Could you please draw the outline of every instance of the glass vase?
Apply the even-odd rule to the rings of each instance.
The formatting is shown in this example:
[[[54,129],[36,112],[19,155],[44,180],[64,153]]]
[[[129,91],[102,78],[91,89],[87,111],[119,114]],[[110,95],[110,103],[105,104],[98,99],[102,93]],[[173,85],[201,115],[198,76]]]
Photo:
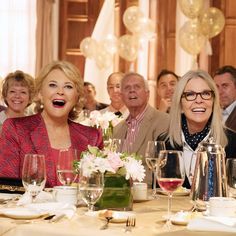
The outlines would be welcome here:
[[[97,210],[104,209],[108,209],[124,211],[128,211],[132,210],[133,206],[133,197],[131,187],[132,184],[130,180],[126,180],[125,176],[123,175],[110,173],[106,173],[104,177],[104,190],[102,195],[98,202],[94,205]]]

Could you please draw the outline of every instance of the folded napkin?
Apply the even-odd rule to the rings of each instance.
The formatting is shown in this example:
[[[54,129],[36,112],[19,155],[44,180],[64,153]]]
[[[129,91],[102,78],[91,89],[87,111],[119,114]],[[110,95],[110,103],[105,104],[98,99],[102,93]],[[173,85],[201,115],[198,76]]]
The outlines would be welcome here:
[[[49,202],[45,203],[34,203],[26,205],[24,206],[27,207],[29,209],[34,210],[40,213],[47,213],[51,215],[64,215],[68,217],[68,218],[72,218],[76,211],[76,207],[72,204],[59,202]]]
[[[236,218],[234,217],[219,217],[207,216],[209,217],[197,218],[189,221],[189,223],[187,227],[188,230],[203,231],[210,231],[229,232],[235,232],[236,234]]]
[[[54,201],[53,196],[52,194],[44,191],[41,191],[36,198],[35,202],[38,203],[46,202],[50,202]],[[24,205],[28,204],[32,202],[32,196],[28,193],[30,192],[25,192],[22,196],[17,203],[17,205]]]

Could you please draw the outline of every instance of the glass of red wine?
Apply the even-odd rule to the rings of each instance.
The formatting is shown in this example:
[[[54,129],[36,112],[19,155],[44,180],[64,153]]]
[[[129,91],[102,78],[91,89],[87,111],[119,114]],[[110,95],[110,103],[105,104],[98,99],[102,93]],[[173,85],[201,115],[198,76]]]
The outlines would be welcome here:
[[[162,190],[167,192],[168,194],[168,209],[167,220],[166,225],[168,229],[170,229],[171,223],[170,219],[171,217],[171,205],[173,192],[179,187],[183,184],[185,176],[184,166],[183,159],[183,155],[181,151],[169,150],[161,150],[159,154],[159,160],[157,168],[157,179],[158,183]]]

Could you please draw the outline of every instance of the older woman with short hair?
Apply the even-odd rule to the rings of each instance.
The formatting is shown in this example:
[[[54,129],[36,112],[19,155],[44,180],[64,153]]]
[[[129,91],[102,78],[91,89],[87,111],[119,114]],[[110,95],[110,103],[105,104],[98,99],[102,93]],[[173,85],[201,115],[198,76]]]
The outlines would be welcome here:
[[[3,123],[7,118],[22,117],[26,115],[26,109],[32,102],[34,95],[35,90],[34,87],[34,80],[32,76],[19,70],[16,71],[12,73],[9,73],[3,81],[2,88],[2,97],[4,101],[7,106],[5,109],[0,110],[0,130]]]
[[[209,74],[202,70],[191,70],[184,75],[179,81],[177,85],[173,96],[170,113],[170,124],[168,132],[158,137],[158,140],[165,140],[167,149],[175,149],[183,151],[185,169],[188,180],[186,179],[184,186],[189,187],[191,180],[189,176],[190,165],[191,161],[195,163],[191,158],[195,158],[194,152],[195,152],[199,144],[204,141],[208,141],[212,139],[218,144],[225,148],[226,154],[226,158],[234,158],[236,151],[236,133],[223,127],[221,120],[222,118],[220,108],[218,91],[213,80]]]

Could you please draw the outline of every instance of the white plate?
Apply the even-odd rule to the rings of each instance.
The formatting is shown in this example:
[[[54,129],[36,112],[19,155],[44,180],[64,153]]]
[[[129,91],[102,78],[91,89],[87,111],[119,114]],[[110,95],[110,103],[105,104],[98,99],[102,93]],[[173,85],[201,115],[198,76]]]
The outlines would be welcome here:
[[[10,208],[0,209],[0,215],[11,218],[16,219],[34,219],[44,216],[42,215],[46,215],[46,213],[40,212],[30,209],[26,208],[19,207],[17,208]]]
[[[148,196],[147,199],[142,199],[138,200],[134,199],[133,202],[135,203],[139,203],[153,200],[155,199],[151,196]]]
[[[112,217],[114,218],[109,221],[112,223],[122,223],[126,222],[127,218],[131,216],[132,216],[136,215],[132,212],[116,211],[112,211]],[[97,215],[99,219],[106,220],[105,215],[104,217],[104,213],[108,210],[100,210],[102,211],[98,211]]]
[[[190,189],[183,188],[182,191],[179,191],[173,192],[173,196],[188,196],[190,193]],[[162,190],[163,189],[158,188],[157,191],[157,193],[165,195],[169,195],[168,194],[167,192]]]
[[[22,196],[19,194],[14,194],[4,193],[0,193],[0,200],[10,200],[14,198]]]

